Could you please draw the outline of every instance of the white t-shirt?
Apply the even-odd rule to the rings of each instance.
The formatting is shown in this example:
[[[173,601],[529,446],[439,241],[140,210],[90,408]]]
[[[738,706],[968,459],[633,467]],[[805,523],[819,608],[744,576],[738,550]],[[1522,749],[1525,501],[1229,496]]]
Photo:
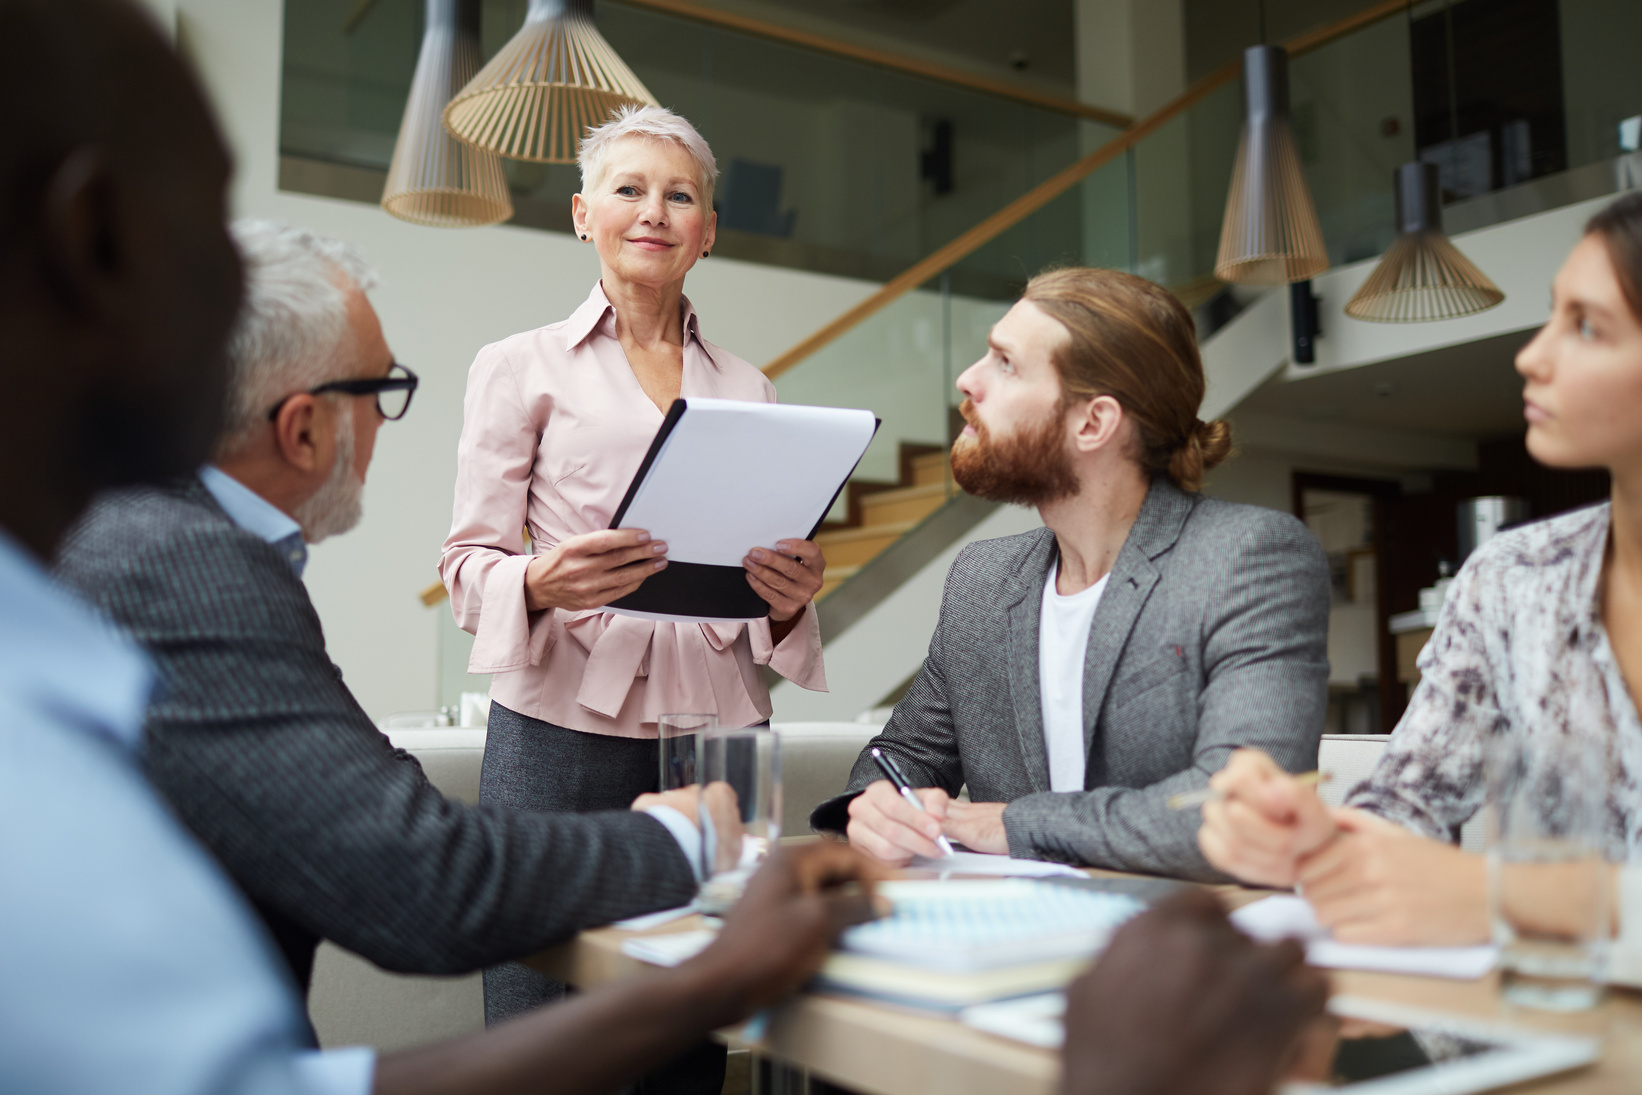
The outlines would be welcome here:
[[[1088,589],[1064,597],[1056,591],[1058,564],[1051,569],[1043,593],[1040,620],[1039,651],[1040,697],[1052,792],[1084,791],[1087,756],[1084,743],[1083,680],[1085,656],[1092,621],[1110,574],[1104,576]]]

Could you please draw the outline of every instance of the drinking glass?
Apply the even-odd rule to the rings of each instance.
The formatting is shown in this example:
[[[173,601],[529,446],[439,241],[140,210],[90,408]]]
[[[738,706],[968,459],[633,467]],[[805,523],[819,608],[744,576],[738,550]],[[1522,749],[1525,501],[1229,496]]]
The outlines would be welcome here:
[[[717,729],[716,715],[701,713],[671,713],[661,715],[658,720],[659,734],[659,776],[657,789],[662,792],[684,788],[697,784],[697,734]]]
[[[779,840],[782,808],[779,738],[772,729],[761,727],[731,730],[707,730],[697,735],[697,771],[702,787],[698,815],[702,838],[702,882],[697,903],[702,912],[720,916],[738,901],[753,871]]]
[[[1543,1011],[1578,1012],[1593,1008],[1601,1001],[1610,929],[1611,870],[1605,858],[1604,815],[1608,786],[1607,742],[1596,735],[1576,734],[1530,741],[1519,735],[1504,735],[1491,746],[1487,760],[1487,801],[1490,819],[1487,857],[1489,908],[1494,938],[1501,948],[1502,993],[1510,1002]]]

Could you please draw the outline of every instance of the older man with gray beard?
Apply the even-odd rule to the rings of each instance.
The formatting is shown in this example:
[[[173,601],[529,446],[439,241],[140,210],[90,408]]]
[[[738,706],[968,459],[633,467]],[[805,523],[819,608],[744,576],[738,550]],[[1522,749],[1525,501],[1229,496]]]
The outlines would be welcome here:
[[[61,545],[57,570],[150,650],[164,682],[147,716],[146,768],[161,792],[249,898],[276,939],[298,985],[306,991],[317,943],[327,938],[392,971],[448,974],[466,972],[529,954],[588,926],[688,902],[696,885],[684,847],[696,830],[667,806],[581,815],[466,807],[435,792],[414,759],[395,751],[358,705],[327,655],[318,618],[300,579],[308,545],[355,526],[378,427],[407,411],[416,377],[395,363],[366,294],[375,279],[346,244],[267,222],[240,222],[233,230],[247,270],[247,295],[231,342],[227,426],[213,463],[182,483],[117,492],[98,501]]]

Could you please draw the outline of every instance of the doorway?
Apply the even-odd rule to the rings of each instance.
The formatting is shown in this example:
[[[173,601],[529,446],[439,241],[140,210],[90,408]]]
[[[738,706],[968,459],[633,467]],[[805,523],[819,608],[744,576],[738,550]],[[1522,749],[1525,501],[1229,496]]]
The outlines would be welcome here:
[[[1325,734],[1389,733],[1402,709],[1395,696],[1394,649],[1390,639],[1384,582],[1386,538],[1384,534],[1388,505],[1401,493],[1398,482],[1297,471],[1293,473],[1294,514],[1317,536],[1329,563],[1330,605],[1328,631],[1329,687]]]

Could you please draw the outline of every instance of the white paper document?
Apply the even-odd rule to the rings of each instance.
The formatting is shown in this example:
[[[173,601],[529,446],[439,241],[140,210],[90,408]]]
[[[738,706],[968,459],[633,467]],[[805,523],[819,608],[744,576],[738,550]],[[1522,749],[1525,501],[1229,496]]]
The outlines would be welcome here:
[[[621,948],[623,954],[648,964],[669,967],[676,966],[702,952],[716,938],[716,932],[706,929],[628,939],[622,943]]]
[[[1498,948],[1491,945],[1461,946],[1382,946],[1340,943],[1333,940],[1301,896],[1277,895],[1257,901],[1231,912],[1231,920],[1244,933],[1261,942],[1293,937],[1305,943],[1308,963],[1319,967],[1400,973],[1460,979],[1476,979],[1492,970],[1498,956]]]
[[[668,436],[621,520],[621,526],[644,529],[667,544],[670,561],[738,567],[754,546],[771,547],[780,539],[807,538],[825,515],[841,485],[853,471],[874,435],[877,420],[871,411],[739,401],[690,398],[685,413]]]
[[[1066,865],[1042,861],[1014,858],[1008,856],[963,851],[937,858],[916,857],[911,865],[916,868],[932,870],[945,874],[957,874],[1020,877],[1044,877],[1061,876],[1084,877],[1084,872]]]
[[[646,931],[697,912],[693,904],[641,915],[614,922],[609,926],[626,931]]]

